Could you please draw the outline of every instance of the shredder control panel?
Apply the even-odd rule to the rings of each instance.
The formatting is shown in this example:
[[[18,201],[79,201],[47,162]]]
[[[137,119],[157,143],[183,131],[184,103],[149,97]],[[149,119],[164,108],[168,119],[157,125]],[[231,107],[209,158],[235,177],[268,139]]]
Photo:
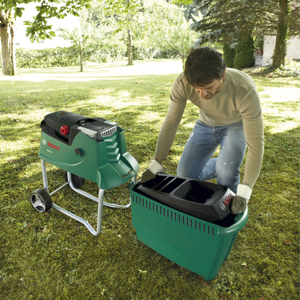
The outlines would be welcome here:
[[[118,130],[117,123],[109,121],[103,118],[89,118],[82,115],[76,114],[71,112],[61,111],[56,111],[58,112],[51,113],[45,116],[43,121],[41,123],[42,131],[54,138],[69,145],[71,145],[74,139],[79,132],[81,132],[98,142],[102,141],[104,137],[110,136]]]

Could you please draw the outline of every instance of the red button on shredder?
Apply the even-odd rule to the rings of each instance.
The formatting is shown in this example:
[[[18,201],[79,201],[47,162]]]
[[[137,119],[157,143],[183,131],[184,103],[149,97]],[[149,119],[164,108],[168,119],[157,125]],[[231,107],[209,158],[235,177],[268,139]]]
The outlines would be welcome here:
[[[69,133],[69,127],[66,125],[62,125],[64,126],[61,126],[60,130],[61,134],[66,135],[70,134]]]

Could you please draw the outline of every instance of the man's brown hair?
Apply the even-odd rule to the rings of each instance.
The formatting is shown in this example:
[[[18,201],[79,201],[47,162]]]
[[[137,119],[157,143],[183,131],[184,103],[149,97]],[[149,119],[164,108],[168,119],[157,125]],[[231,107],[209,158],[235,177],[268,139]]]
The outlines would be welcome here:
[[[221,53],[209,47],[198,47],[196,48],[191,48],[190,53],[188,54],[185,66],[184,74],[189,83],[194,86],[200,87],[206,85],[210,83],[215,79],[222,79],[226,65]]]

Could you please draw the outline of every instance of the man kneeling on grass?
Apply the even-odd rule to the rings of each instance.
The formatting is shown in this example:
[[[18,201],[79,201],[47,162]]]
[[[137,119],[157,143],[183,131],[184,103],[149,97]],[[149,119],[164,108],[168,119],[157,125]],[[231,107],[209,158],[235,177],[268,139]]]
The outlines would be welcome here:
[[[184,72],[177,77],[173,85],[170,97],[170,103],[168,111],[160,131],[156,148],[155,159],[142,176],[142,183],[154,178],[156,174],[164,169],[161,164],[163,160],[167,158],[168,152],[172,145],[188,99],[199,108],[199,117],[184,148],[177,170],[177,176],[191,178],[204,181],[216,178],[218,184],[228,187],[236,194],[232,202],[231,211],[236,214],[245,211],[248,202],[254,185],[260,172],[264,149],[263,121],[259,96],[254,82],[250,76],[239,70],[227,68],[222,54],[208,47],[192,48],[186,60]],[[239,171],[245,155],[247,145],[248,151],[245,168],[243,182],[241,185]],[[212,158],[215,151],[220,144],[220,151],[217,158]]]

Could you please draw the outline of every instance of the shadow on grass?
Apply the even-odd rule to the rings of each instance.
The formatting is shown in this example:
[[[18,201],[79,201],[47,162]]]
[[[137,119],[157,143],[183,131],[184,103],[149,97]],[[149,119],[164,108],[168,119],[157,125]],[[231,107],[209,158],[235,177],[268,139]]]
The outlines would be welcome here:
[[[50,111],[73,108],[75,104],[83,101],[87,101],[87,106],[89,100],[94,99],[95,108],[102,105],[108,110],[112,109],[111,105],[118,107],[118,99],[131,101],[131,106],[140,106],[140,102],[144,99],[149,103],[157,104],[156,100],[161,99],[166,107],[167,106],[171,85],[174,79],[174,75],[166,76],[140,76],[138,80],[136,77],[122,78],[116,78],[112,80],[78,81],[74,82],[64,81],[52,81],[32,82],[20,81],[16,87],[15,82],[0,82],[0,88],[2,91],[0,98],[1,104],[0,108],[2,113],[17,114],[25,114],[38,109],[46,109]]]
[[[284,78],[275,78],[271,80],[267,78],[252,76],[252,77],[257,85],[260,85],[266,88],[268,87],[275,88],[285,87],[288,88],[300,88],[300,83],[299,79],[293,78],[288,78],[290,79]]]
[[[263,175],[264,171],[269,172],[279,172],[281,168],[288,167],[297,171],[299,164],[299,150],[300,130],[300,126],[295,128],[278,133],[274,133],[270,132],[274,129],[272,126],[265,126],[264,130],[265,134],[265,143],[264,162],[263,162],[261,175]],[[291,177],[297,175],[294,173],[290,174]]]

